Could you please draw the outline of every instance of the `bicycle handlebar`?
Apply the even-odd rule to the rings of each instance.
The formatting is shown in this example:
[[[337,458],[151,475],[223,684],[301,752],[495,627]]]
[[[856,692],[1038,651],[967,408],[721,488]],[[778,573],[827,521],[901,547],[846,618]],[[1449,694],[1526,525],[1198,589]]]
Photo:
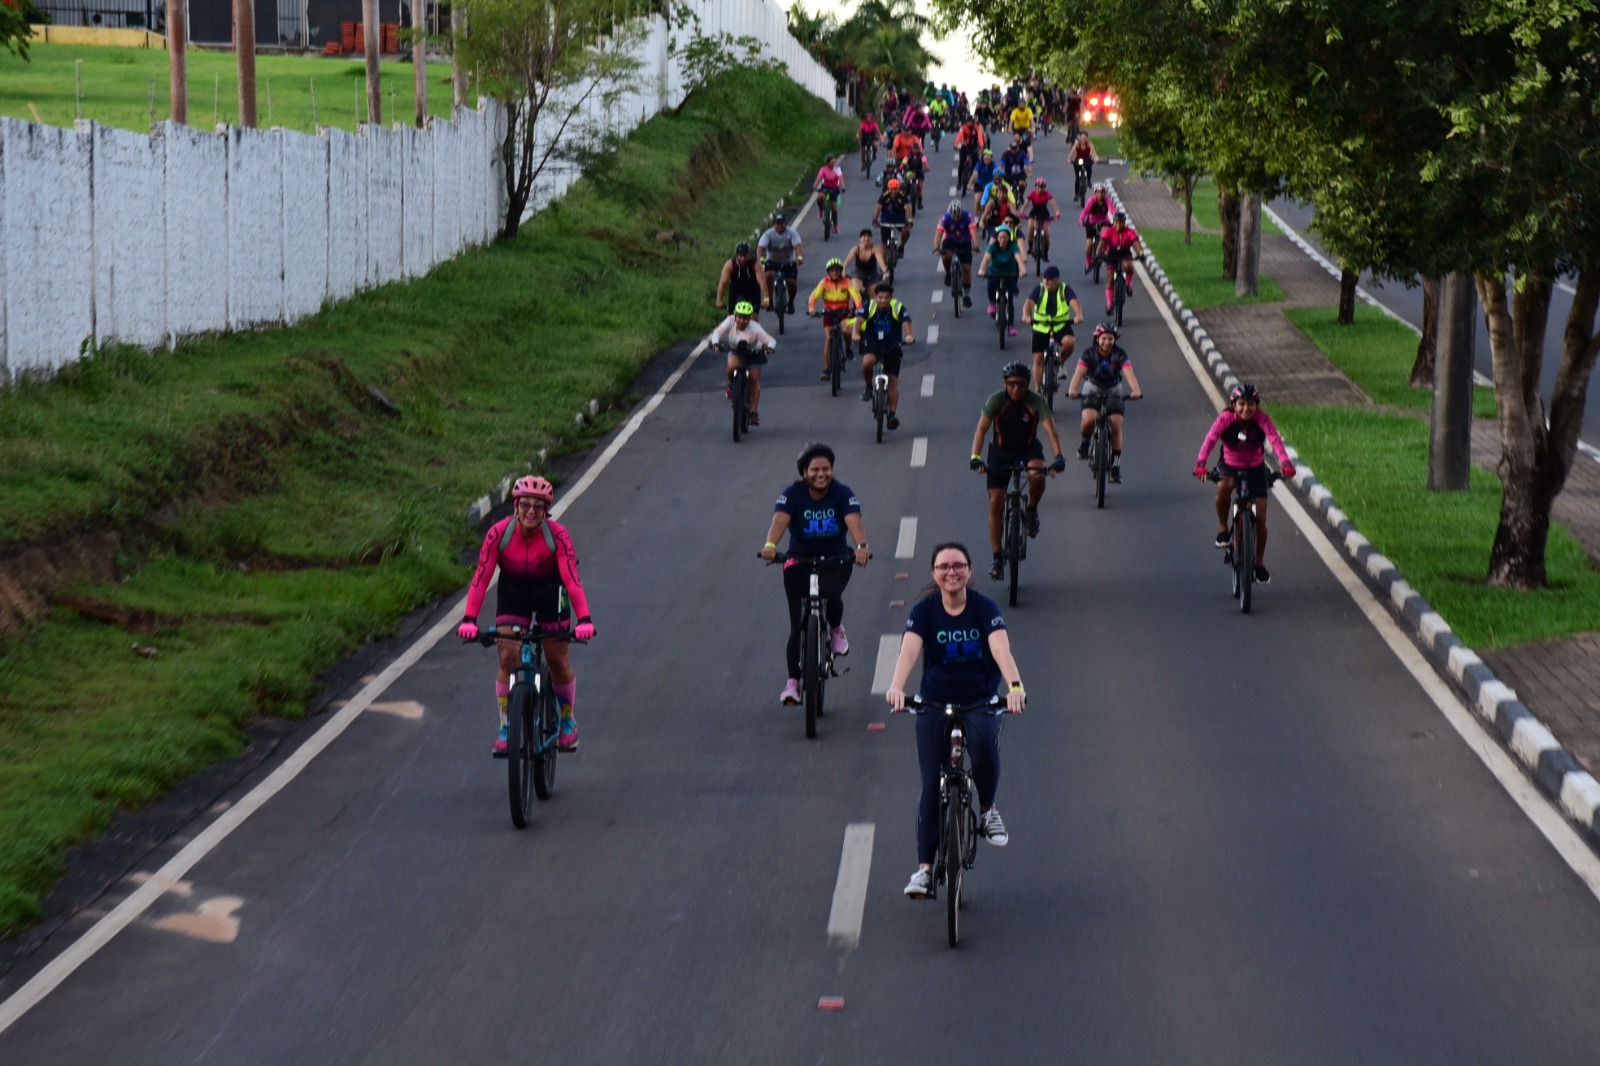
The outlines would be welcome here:
[[[959,715],[977,713],[995,717],[1009,713],[1005,699],[997,695],[983,701],[966,705],[933,703],[926,700],[919,694],[907,698],[904,713],[919,715],[942,712],[948,715]]]
[[[803,556],[790,552],[777,551],[771,560],[764,560],[770,565],[794,561],[803,565],[810,564],[811,568],[819,570],[828,565],[839,565],[846,562],[854,564],[854,550],[847,553],[824,556]],[[868,556],[869,560],[873,557],[873,553],[869,549]],[[757,558],[764,558],[761,552],[757,552]]]
[[[1207,471],[1206,480],[1213,483],[1219,482],[1223,476],[1220,467],[1213,467]],[[1282,480],[1282,474],[1276,471],[1267,470],[1268,487]]]
[[[580,640],[576,638],[571,628],[543,631],[536,631],[518,626],[508,626],[503,629],[495,626],[480,629],[477,637],[462,642],[467,643],[477,643],[486,647],[491,646],[501,639],[516,640],[520,643],[540,643],[552,641],[581,644],[588,644],[587,640]]]

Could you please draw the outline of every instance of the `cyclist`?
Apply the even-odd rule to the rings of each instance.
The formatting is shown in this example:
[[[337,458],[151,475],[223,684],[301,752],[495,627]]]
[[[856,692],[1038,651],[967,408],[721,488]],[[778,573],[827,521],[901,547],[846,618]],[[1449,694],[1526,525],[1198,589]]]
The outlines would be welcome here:
[[[1021,230],[1021,221],[1007,185],[1003,180],[995,180],[990,186],[980,218],[980,226],[983,233],[993,235],[1002,225],[1010,227],[1014,235]]]
[[[1014,336],[1017,332],[1014,324],[1015,306],[1019,280],[1027,271],[1026,250],[1023,244],[1014,241],[1011,226],[1002,224],[996,228],[993,242],[989,244],[978,269],[978,274],[988,278],[988,314],[994,318],[999,295],[1002,290],[1010,295],[1007,325],[1009,334]]]
[[[1043,271],[1041,285],[1034,288],[1024,304],[1022,315],[1024,323],[1032,325],[1033,389],[1039,390],[1043,377],[1044,358],[1050,339],[1060,339],[1060,364],[1065,365],[1075,348],[1074,322],[1082,321],[1083,315],[1081,304],[1076,293],[1062,282],[1059,268],[1051,263]]]
[[[902,345],[910,346],[915,341],[910,315],[901,302],[893,298],[893,287],[888,284],[878,286],[871,304],[861,306],[857,313],[856,331],[860,337],[862,357],[862,374],[866,386],[862,399],[869,402],[872,398],[872,381],[875,368],[881,359],[884,372],[888,377],[887,414],[885,425],[891,430],[898,428],[899,376],[903,353]]]
[[[896,162],[903,162],[910,154],[913,148],[920,150],[922,142],[919,136],[903,127],[893,138],[891,149],[891,155]]]
[[[831,375],[828,360],[828,342],[835,331],[841,329],[847,354],[850,346],[849,317],[858,304],[855,287],[844,276],[843,260],[833,256],[825,264],[825,274],[808,299],[807,314],[815,317],[818,300],[823,304],[824,341],[822,350],[824,361],[820,380],[827,381]]]
[[[845,270],[855,287],[858,303],[870,297],[879,280],[887,275],[888,265],[884,249],[874,242],[871,227],[861,229],[857,243],[844,258]]]
[[[1023,713],[1027,697],[1009,643],[1009,638],[1000,608],[993,600],[969,588],[972,572],[970,551],[958,542],[937,544],[932,554],[933,591],[917,602],[909,613],[892,680],[885,697],[894,713],[905,710],[905,685],[919,657],[927,651],[919,693],[923,700],[935,704],[973,704],[992,697],[1003,683],[1009,712]],[[939,837],[938,813],[940,772],[949,754],[944,716],[928,713],[917,718],[917,742],[922,781],[917,820],[918,867],[903,891],[909,899],[926,899],[932,894],[932,869]],[[995,804],[1000,771],[999,743],[1001,718],[974,714],[962,722],[981,813],[979,831],[994,847],[1005,847],[1010,838]]]
[[[811,558],[841,555],[849,551],[846,532],[854,543],[854,562],[857,567],[865,566],[870,556],[858,499],[848,487],[834,480],[834,452],[826,443],[814,442],[804,447],[796,462],[800,478],[779,494],[761,555],[769,561],[776,556],[778,540],[788,531],[790,555]],[[800,630],[803,599],[809,591],[809,579],[803,568],[788,561],[784,565],[784,588],[788,603],[790,624],[785,653],[787,680],[779,699],[789,706],[800,704]],[[831,649],[836,656],[848,655],[849,644],[842,621],[843,611],[842,594],[850,579],[850,570],[841,566],[819,574],[819,587],[825,599]]]
[[[893,86],[889,86],[886,91],[881,101],[881,112],[886,123],[892,121],[893,117],[899,114],[900,100]]]
[[[757,247],[763,262],[763,279],[764,306],[771,309],[776,277],[782,277],[787,291],[786,312],[794,314],[794,300],[798,290],[798,267],[804,263],[803,242],[798,232],[788,226],[787,216],[780,211],[772,216],[772,225],[759,237]]]
[[[1079,124],[1083,109],[1083,98],[1080,89],[1075,87],[1068,90],[1065,102],[1065,109],[1068,126],[1068,139],[1076,144],[1079,129]]]
[[[932,128],[927,109],[918,103],[912,102],[907,108],[902,120],[902,126],[920,141],[928,136]]]
[[[1076,456],[1081,460],[1088,458],[1089,444],[1098,418],[1091,397],[1106,394],[1106,413],[1110,420],[1112,460],[1108,478],[1114,483],[1121,483],[1120,461],[1123,448],[1123,428],[1125,416],[1124,386],[1134,400],[1142,397],[1142,391],[1126,352],[1118,343],[1118,331],[1112,324],[1103,324],[1096,327],[1091,347],[1081,357],[1068,385],[1067,396],[1074,398],[1082,397],[1081,439]]]
[[[973,211],[979,213],[983,205],[983,201],[999,170],[991,149],[986,147],[981,152],[979,162],[974,166],[971,179],[974,198]]]
[[[519,477],[512,489],[513,515],[492,525],[485,535],[457,635],[465,641],[478,639],[477,617],[497,568],[501,576],[497,587],[496,626],[531,627],[536,621],[543,632],[564,630],[572,611],[578,615],[572,634],[579,640],[589,640],[596,634],[579,576],[577,555],[568,530],[547,516],[555,493],[550,481],[535,474]],[[560,711],[558,750],[575,751],[578,746],[578,730],[573,711],[576,686],[567,640],[548,640],[543,645]],[[506,756],[510,675],[520,667],[520,647],[514,642],[502,640],[495,689],[501,725],[491,753],[499,759]]]
[[[908,184],[908,196],[913,212],[921,208],[924,189],[924,180],[927,170],[927,161],[920,144],[914,146],[908,156],[901,164],[902,180]]]
[[[1000,158],[999,167],[1001,175],[1010,186],[1014,198],[1022,196],[1026,189],[1027,182],[1031,176],[1031,159],[1025,147],[1014,138],[1010,145]]]
[[[860,150],[861,167],[863,175],[867,173],[869,168],[868,156],[869,150],[879,145],[882,139],[882,131],[875,116],[868,112],[862,120],[857,131]]]
[[[831,200],[835,211],[835,219],[838,219],[838,200],[844,189],[844,176],[837,156],[830,155],[817,173],[814,182],[814,191],[818,194],[817,205],[819,221],[824,217],[825,201]]]
[[[964,194],[966,190],[966,182],[970,182],[981,153],[985,146],[984,136],[981,126],[970,117],[963,121],[956,134],[955,141],[958,157],[958,174],[963,176],[963,183],[958,189],[958,194]]]
[[[929,100],[927,109],[934,149],[938,149],[942,132],[947,123],[949,106],[945,98],[935,93]]]
[[[1103,228],[1100,234],[1100,244],[1101,254],[1107,265],[1106,311],[1109,316],[1113,310],[1113,292],[1117,270],[1124,270],[1126,279],[1125,298],[1131,299],[1133,280],[1133,258],[1143,254],[1144,250],[1137,231],[1127,223],[1125,212],[1117,211],[1113,216],[1112,224]]]
[[[1040,251],[1043,259],[1049,260],[1051,222],[1061,217],[1059,207],[1055,204],[1053,194],[1048,190],[1046,178],[1035,178],[1033,190],[1026,195],[1027,213],[1030,222],[1029,241],[1042,241]]]
[[[881,240],[887,247],[890,243],[890,227],[901,227],[898,244],[901,250],[907,248],[912,228],[909,213],[908,199],[902,183],[898,178],[891,178],[885,184],[884,192],[879,196],[870,225],[879,228]]]
[[[1085,274],[1090,274],[1097,252],[1097,244],[1100,232],[1108,223],[1115,208],[1104,183],[1097,183],[1079,215],[1079,222],[1085,229]]]
[[[1017,105],[1010,113],[1009,120],[1014,143],[1019,142],[1024,146],[1031,145],[1033,136],[1034,113],[1027,103],[1019,98]]]
[[[970,466],[974,471],[986,473],[989,504],[989,534],[993,557],[989,574],[994,581],[1002,578],[1001,527],[1004,497],[1010,474],[1003,467],[1025,463],[1028,468],[1028,504],[1023,520],[1030,538],[1038,535],[1039,525],[1038,506],[1044,492],[1046,469],[1038,433],[1042,426],[1055,454],[1050,470],[1058,473],[1066,468],[1054,420],[1044,398],[1029,389],[1029,368],[1021,361],[1011,361],[1001,369],[1005,387],[985,400],[973,440]],[[979,450],[992,427],[993,433],[986,459]]]
[[[1074,168],[1083,170],[1085,183],[1093,182],[1092,176],[1094,165],[1099,162],[1097,151],[1090,140],[1087,132],[1079,132],[1069,151],[1069,159]]]
[[[726,369],[729,387],[725,397],[732,399],[731,386],[734,372],[742,355],[749,374],[748,404],[749,412],[748,424],[752,427],[759,426],[758,408],[761,392],[761,368],[767,364],[769,354],[776,348],[776,342],[766,330],[754,321],[754,303],[747,300],[736,304],[732,314],[716,327],[708,338],[710,345],[728,344],[733,347],[728,356]]]
[[[744,302],[759,305],[763,299],[762,278],[750,245],[742,240],[736,247],[734,256],[725,263],[719,278],[714,306],[732,314],[739,303]]]
[[[1227,524],[1229,502],[1237,479],[1243,478],[1247,496],[1253,501],[1257,522],[1254,568],[1255,581],[1262,584],[1270,583],[1270,575],[1264,566],[1269,488],[1266,472],[1264,443],[1270,442],[1284,477],[1293,478],[1296,472],[1294,464],[1290,462],[1280,434],[1266,412],[1260,408],[1259,392],[1254,385],[1238,383],[1229,391],[1229,409],[1220,413],[1208,432],[1196,461],[1194,475],[1203,481],[1207,476],[1206,463],[1213,446],[1220,441],[1222,448],[1216,504],[1219,531],[1215,539],[1216,548],[1226,548],[1231,540]]]
[[[963,303],[967,308],[972,305],[970,294],[972,269],[972,257],[977,221],[965,208],[960,199],[953,199],[936,226],[934,251],[941,256],[946,287],[950,284],[950,273],[953,268],[953,260],[959,262],[964,281]]]

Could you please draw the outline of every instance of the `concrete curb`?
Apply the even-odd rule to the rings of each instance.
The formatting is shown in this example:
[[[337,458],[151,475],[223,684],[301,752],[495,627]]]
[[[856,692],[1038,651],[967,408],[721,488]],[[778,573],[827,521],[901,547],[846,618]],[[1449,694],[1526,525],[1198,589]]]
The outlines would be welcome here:
[[[1449,625],[1405,580],[1394,563],[1376,551],[1336,504],[1332,495],[1286,441],[1286,447],[1297,468],[1296,478],[1283,481],[1325,525],[1334,541],[1420,647],[1438,674],[1464,695],[1467,705],[1498,737],[1539,787],[1582,832],[1591,846],[1600,849],[1600,782],[1585,770],[1506,684],[1454,634]],[[1177,317],[1216,383],[1225,391],[1239,381],[1192,310],[1188,310],[1154,255],[1146,250],[1145,269]],[[1127,210],[1113,184],[1107,182],[1118,210]],[[1303,250],[1312,251],[1302,240],[1295,241]]]

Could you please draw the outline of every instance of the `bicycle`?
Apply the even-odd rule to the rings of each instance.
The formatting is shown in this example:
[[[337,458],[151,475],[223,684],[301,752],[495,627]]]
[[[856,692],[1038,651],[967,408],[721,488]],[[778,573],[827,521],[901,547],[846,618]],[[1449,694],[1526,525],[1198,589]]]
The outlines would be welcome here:
[[[997,288],[994,319],[996,323],[1000,350],[1004,350],[1006,346],[1008,328],[1012,318],[1013,298],[1004,278],[1000,278],[1000,283]]]
[[[792,561],[805,569],[808,577],[808,592],[802,605],[801,670],[802,701],[805,711],[805,735],[809,740],[817,737],[817,720],[824,714],[825,688],[827,678],[839,676],[826,619],[826,601],[820,590],[820,575],[827,569],[853,565],[852,554],[810,557],[778,552],[768,565],[783,564]]]
[[[788,299],[786,267],[795,267],[795,264],[775,264],[768,260],[763,263],[764,270],[769,276],[769,290],[771,294],[771,305],[776,317],[778,335],[785,334],[785,321]]]
[[[889,285],[894,284],[897,265],[902,256],[901,233],[905,224],[899,223],[881,223],[880,228],[888,231],[888,238],[885,244],[885,257],[887,261],[888,271],[887,275]]]
[[[1104,509],[1107,480],[1112,467],[1113,455],[1110,417],[1105,410],[1113,393],[1109,390],[1099,390],[1086,398],[1096,412],[1096,420],[1091,441],[1089,455],[1091,474],[1095,482],[1096,509]]]
[[[1032,252],[1035,264],[1035,276],[1042,276],[1044,266],[1048,259],[1048,232],[1042,220],[1035,218],[1030,220],[1028,234],[1028,245]]]
[[[1008,592],[1008,605],[1016,606],[1021,562],[1025,560],[1027,539],[1024,522],[1027,504],[1026,483],[1028,468],[1026,463],[1006,465],[1000,468],[1009,478],[1004,500],[1001,539],[1001,556],[1007,568]]]
[[[871,407],[876,429],[876,443],[882,443],[888,411],[888,397],[889,377],[882,367],[881,359],[875,366],[871,389],[872,397]]]
[[[1090,172],[1087,160],[1075,159],[1073,164],[1074,172],[1074,193],[1075,201],[1080,209],[1084,206],[1090,185]]]
[[[954,316],[958,318],[962,316],[964,302],[967,292],[965,287],[964,266],[959,255],[952,251],[950,258],[950,279],[949,286]]]
[[[875,160],[877,152],[876,140],[867,144],[863,144],[860,151],[861,165],[861,171],[863,175],[869,174],[872,165]]]
[[[1242,614],[1251,612],[1252,590],[1255,580],[1256,517],[1253,502],[1247,495],[1246,477],[1236,475],[1229,505],[1228,527],[1230,532],[1229,541],[1224,554],[1224,563],[1230,567],[1232,587],[1231,595],[1238,600]],[[1207,474],[1207,481],[1218,482],[1223,476],[1220,467],[1212,467]],[[1267,484],[1269,490],[1282,478],[1280,473],[1268,470]]]
[[[487,647],[502,639],[519,641],[521,648],[520,665],[513,675],[507,715],[507,764],[511,819],[517,829],[526,828],[531,820],[533,795],[543,802],[553,795],[559,731],[559,705],[541,644],[551,640],[578,643],[569,630],[539,631],[513,626],[503,628],[491,627],[481,630],[475,642]]]
[[[1129,285],[1128,270],[1123,265],[1124,256],[1105,255],[1100,258],[1106,263],[1109,273],[1108,277],[1112,284],[1113,300],[1110,320],[1119,331],[1123,324],[1123,316],[1124,306],[1129,294]],[[1099,280],[1097,271],[1095,281]]]
[[[1049,337],[1042,362],[1040,391],[1046,400],[1047,407],[1054,412],[1054,398],[1060,387],[1061,346],[1059,336],[1053,333]]]
[[[733,441],[737,444],[748,431],[750,410],[749,401],[749,370],[745,353],[740,353],[738,349],[724,342],[715,346],[716,350],[725,353],[737,353],[739,357],[730,386],[733,421]],[[763,347],[762,351],[770,355],[770,350]]]
[[[838,212],[839,190],[824,190],[819,188],[819,212],[822,224],[823,238],[825,242],[831,239],[831,235],[838,234]]]
[[[1007,713],[1006,703],[998,696],[971,705],[929,704],[918,695],[907,700],[907,713],[918,716],[931,713],[944,713],[948,724],[949,762],[940,772],[939,842],[933,866],[934,897],[940,884],[946,886],[947,937],[952,949],[959,944],[959,918],[964,872],[974,866],[979,831],[976,795],[961,719],[970,713],[996,717]]]
[[[844,324],[850,317],[849,309],[838,311],[825,309],[821,314],[824,328],[829,330],[827,345],[827,361],[831,395],[836,397],[840,393],[845,358]]]

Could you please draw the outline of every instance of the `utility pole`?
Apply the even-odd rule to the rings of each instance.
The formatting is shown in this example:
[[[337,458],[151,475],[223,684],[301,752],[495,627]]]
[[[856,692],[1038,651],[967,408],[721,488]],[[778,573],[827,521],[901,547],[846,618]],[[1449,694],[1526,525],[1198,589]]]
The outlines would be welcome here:
[[[461,0],[456,0],[451,5],[452,61],[453,102],[456,107],[466,106],[467,87],[465,72],[460,61],[459,54],[464,28],[464,14]]]
[[[171,119],[178,124],[187,124],[187,74],[186,59],[187,37],[187,0],[168,0],[166,27],[168,40],[169,62],[169,84]]]
[[[1461,271],[1448,275],[1441,284],[1439,323],[1434,372],[1432,410],[1429,445],[1428,488],[1434,491],[1465,491],[1470,484],[1473,369],[1478,302],[1472,274]]]
[[[366,67],[368,123],[382,126],[382,104],[379,65],[379,45],[380,31],[377,0],[363,0],[364,38]]]
[[[416,114],[415,119],[416,126],[420,129],[426,125],[428,115],[427,104],[426,61],[425,54],[426,20],[421,13],[426,0],[411,0],[411,17],[413,33],[413,46],[412,50]]]
[[[254,0],[233,0],[234,36],[238,75],[239,126],[249,128],[257,128]]]

